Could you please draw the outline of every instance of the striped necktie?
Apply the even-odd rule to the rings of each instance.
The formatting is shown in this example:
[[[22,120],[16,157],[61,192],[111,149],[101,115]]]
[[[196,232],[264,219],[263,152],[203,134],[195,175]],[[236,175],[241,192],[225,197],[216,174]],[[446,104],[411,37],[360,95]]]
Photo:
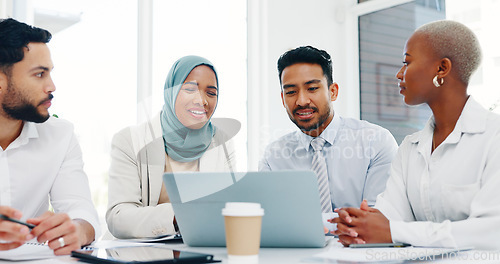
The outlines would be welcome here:
[[[328,213],[332,212],[332,206],[330,194],[329,184],[326,163],[325,159],[323,155],[322,150],[325,144],[325,139],[319,137],[315,137],[311,142],[311,147],[313,148],[314,152],[312,163],[312,169],[316,174],[318,179],[318,183],[320,199],[322,211],[324,213]]]

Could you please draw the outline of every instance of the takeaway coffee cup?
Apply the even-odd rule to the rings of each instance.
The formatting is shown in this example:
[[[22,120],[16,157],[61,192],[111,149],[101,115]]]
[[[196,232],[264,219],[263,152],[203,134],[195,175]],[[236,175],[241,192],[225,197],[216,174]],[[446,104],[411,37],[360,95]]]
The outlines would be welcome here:
[[[228,259],[229,263],[258,263],[258,256],[260,245],[261,232],[262,216],[264,215],[264,211],[259,203],[228,202],[222,211],[225,221],[225,226],[226,244],[228,255]]]

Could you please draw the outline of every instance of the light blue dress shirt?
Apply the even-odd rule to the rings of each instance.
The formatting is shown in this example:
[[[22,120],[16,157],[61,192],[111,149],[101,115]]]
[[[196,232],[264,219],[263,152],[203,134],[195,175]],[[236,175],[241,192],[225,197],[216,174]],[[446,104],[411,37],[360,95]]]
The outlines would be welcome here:
[[[374,205],[378,194],[384,191],[392,160],[396,154],[398,146],[393,136],[388,130],[369,122],[348,118],[343,118],[335,115],[330,124],[319,136],[325,139],[326,143],[323,150],[327,165],[330,191],[333,208],[342,207],[359,207],[363,199],[367,200],[370,206]],[[296,131],[283,136],[268,146],[259,164],[259,171],[280,170],[311,170],[313,156],[314,152],[310,144],[312,137],[300,131]]]

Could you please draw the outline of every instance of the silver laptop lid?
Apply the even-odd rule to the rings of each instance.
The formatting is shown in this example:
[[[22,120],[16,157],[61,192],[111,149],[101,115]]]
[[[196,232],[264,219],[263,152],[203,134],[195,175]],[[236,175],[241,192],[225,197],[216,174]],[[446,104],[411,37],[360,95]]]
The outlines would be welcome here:
[[[192,172],[164,173],[164,181],[184,242],[190,246],[225,246],[224,219],[221,212],[226,202],[256,202],[261,204],[265,211],[262,224],[261,247],[324,247],[325,241],[316,176],[312,171],[265,171],[261,172],[234,172]]]

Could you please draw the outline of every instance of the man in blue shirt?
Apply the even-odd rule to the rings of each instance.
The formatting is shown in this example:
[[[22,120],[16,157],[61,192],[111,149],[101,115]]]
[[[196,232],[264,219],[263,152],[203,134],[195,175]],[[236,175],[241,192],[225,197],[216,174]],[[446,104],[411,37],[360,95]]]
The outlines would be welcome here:
[[[317,170],[313,163],[314,151],[310,143],[318,137],[325,141],[320,160],[326,164],[326,181],[324,185],[332,205],[322,209],[326,212],[338,207],[359,207],[363,199],[367,200],[369,205],[374,205],[377,195],[384,190],[389,174],[390,164],[397,151],[397,144],[393,136],[388,130],[373,124],[355,119],[341,117],[334,112],[332,104],[337,98],[339,88],[338,84],[333,82],[332,71],[332,63],[328,52],[309,46],[302,46],[284,53],[278,60],[278,68],[281,87],[281,96],[283,104],[291,120],[300,130],[283,136],[268,146],[262,159],[259,164],[259,170]],[[321,199],[322,181],[318,179]]]

